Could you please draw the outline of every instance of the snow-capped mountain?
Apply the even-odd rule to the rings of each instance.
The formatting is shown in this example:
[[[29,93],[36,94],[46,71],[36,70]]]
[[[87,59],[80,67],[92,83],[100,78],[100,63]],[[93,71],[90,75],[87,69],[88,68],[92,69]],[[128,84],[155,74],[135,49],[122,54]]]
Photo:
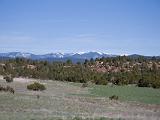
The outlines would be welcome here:
[[[66,58],[71,59],[89,59],[93,58],[93,59],[97,58],[106,57],[113,57],[116,55],[111,55],[103,53],[97,52],[85,52],[81,53],[83,52],[79,53],[58,53],[60,52],[56,53],[51,53],[40,55],[36,55],[31,53],[17,52],[11,52],[7,53],[0,53],[0,57],[16,58],[19,57],[23,58],[36,59],[62,59]]]
[[[83,52],[85,53],[77,53],[72,56],[72,57],[82,59],[89,59],[93,58],[94,59],[104,57],[113,57],[117,55],[112,55],[98,52],[85,52],[87,53]]]
[[[13,58],[20,57],[27,58],[31,58],[33,54],[29,53],[25,53],[17,52],[11,52],[7,53],[0,53],[0,57],[6,57]]]
[[[88,59],[88,60],[92,58],[94,59],[98,58],[107,57],[115,57],[119,55],[105,54],[107,53],[97,52],[88,52],[72,53],[59,53],[61,52],[54,53],[50,53],[41,55],[31,54],[33,53],[17,52],[10,52],[8,53],[0,53],[0,59],[17,58],[17,57],[21,58],[25,58],[35,60],[39,60],[56,61],[65,61],[69,59],[73,61],[74,62],[82,62],[86,59]],[[133,54],[131,55],[126,55],[129,56],[131,58],[136,58],[140,56],[142,56],[142,55]],[[143,56],[144,57],[150,59],[154,56]],[[160,56],[156,56],[156,58],[160,59]],[[119,56],[121,56],[120,54]]]
[[[63,53],[57,52],[59,53],[53,53],[42,55],[45,57],[49,57],[58,58],[62,58],[69,57],[75,54],[73,53]]]

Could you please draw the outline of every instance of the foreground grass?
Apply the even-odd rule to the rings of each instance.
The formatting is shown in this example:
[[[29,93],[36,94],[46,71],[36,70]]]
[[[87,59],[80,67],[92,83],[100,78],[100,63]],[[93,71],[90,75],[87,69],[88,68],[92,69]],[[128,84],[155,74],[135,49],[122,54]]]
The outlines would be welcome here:
[[[160,89],[156,89],[143,87],[142,89],[142,87],[130,86],[112,86],[114,87],[108,86],[99,85],[95,85],[93,86],[89,89],[90,93],[89,95],[95,96],[98,97],[108,97],[114,95],[120,96],[119,97],[119,99],[125,101],[134,101],[150,104],[160,104]]]
[[[45,85],[46,90],[42,91],[33,91],[27,90],[27,85],[32,83],[35,81],[20,78],[19,79],[15,79],[15,81],[11,83],[6,83],[6,81],[0,79],[0,85],[5,86],[9,85],[15,89],[15,95],[8,92],[0,92],[0,120],[110,120],[110,118],[119,119],[149,119],[153,119],[157,120],[160,116],[160,105],[152,105],[128,102],[120,101],[123,100],[140,101],[139,99],[141,98],[143,103],[145,99],[150,99],[154,103],[159,103],[154,101],[159,100],[159,90],[147,88],[139,88],[132,86],[117,86],[113,87],[92,85],[86,88],[80,87],[83,85],[78,83],[61,82],[57,81],[41,80],[35,80]],[[116,101],[109,100],[108,97],[114,94],[120,96],[120,100]],[[37,98],[37,96],[38,95],[41,97]]]
[[[85,119],[78,117],[74,117],[76,118],[69,118],[65,120],[124,120],[122,119],[111,119],[102,117],[100,118],[85,118]],[[56,118],[53,120],[64,120],[60,118],[58,118],[60,119]]]

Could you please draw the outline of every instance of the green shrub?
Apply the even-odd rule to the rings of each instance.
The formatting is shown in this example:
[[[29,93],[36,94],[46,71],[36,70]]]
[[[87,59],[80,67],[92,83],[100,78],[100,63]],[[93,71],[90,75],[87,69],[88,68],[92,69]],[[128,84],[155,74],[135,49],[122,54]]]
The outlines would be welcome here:
[[[9,92],[13,94],[15,93],[15,90],[11,87],[10,86],[4,87],[0,85],[0,91],[7,92]]]
[[[153,88],[160,88],[160,80],[157,80],[153,82],[152,85]]]
[[[39,91],[45,90],[46,88],[44,85],[37,82],[32,83],[34,84],[27,85],[27,88],[28,90]]]
[[[140,79],[137,84],[138,87],[149,87],[150,85],[149,81],[144,79]]]
[[[13,77],[11,76],[6,76],[3,78],[7,81],[5,82],[13,82]]]
[[[83,83],[82,86],[82,88],[88,87],[88,83]]]
[[[111,100],[118,100],[119,97],[115,95],[111,96],[108,98]]]

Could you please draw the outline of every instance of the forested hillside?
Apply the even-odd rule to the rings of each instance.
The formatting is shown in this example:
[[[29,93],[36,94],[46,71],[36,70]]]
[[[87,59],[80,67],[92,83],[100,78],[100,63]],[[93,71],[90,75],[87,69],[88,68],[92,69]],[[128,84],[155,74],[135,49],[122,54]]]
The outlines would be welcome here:
[[[78,62],[77,64],[73,64],[71,60],[67,60],[66,62],[54,62],[40,61],[36,61],[28,59],[19,58],[6,60],[1,60],[0,63],[0,74],[4,75],[4,76],[8,75],[12,75],[14,77],[25,77],[43,79],[49,79],[62,81],[79,82],[83,83],[92,82],[96,84],[100,84],[107,85],[107,83],[111,83],[116,85],[120,85],[135,84],[140,87],[147,87],[160,88],[160,60],[153,57],[152,59],[148,59],[141,57],[136,58],[132,58],[124,56],[118,56],[120,57],[106,58],[100,58],[87,60],[83,63]]]

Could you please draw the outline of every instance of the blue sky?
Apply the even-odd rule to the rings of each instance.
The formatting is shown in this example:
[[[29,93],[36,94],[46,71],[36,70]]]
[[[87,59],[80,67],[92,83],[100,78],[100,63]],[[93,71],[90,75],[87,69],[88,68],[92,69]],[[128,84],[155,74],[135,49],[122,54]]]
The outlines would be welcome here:
[[[0,0],[0,52],[8,52],[15,51],[30,52],[40,54],[55,52],[75,52],[96,51],[114,54],[131,54],[156,55],[160,55],[160,0]]]

